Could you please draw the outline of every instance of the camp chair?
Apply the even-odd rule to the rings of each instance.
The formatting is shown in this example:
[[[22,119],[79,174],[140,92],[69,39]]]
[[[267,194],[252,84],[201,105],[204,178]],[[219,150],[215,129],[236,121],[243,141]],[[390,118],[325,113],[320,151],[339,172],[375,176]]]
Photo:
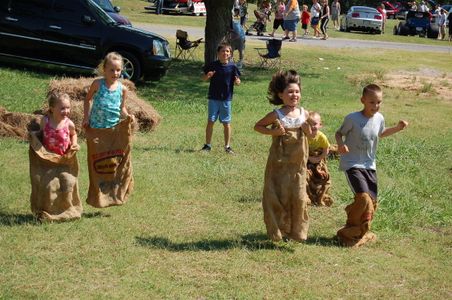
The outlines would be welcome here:
[[[193,55],[195,50],[201,42],[203,38],[200,38],[194,41],[190,41],[188,38],[188,34],[186,31],[178,30],[176,32],[176,40],[175,57],[177,60],[180,56],[182,60],[183,59],[190,59],[194,60],[194,55]]]
[[[256,48],[256,49],[261,60],[260,67],[266,67],[273,68],[279,66],[281,63],[281,51],[282,41],[278,39],[269,39],[266,43],[266,48]],[[262,52],[266,50],[266,53]]]

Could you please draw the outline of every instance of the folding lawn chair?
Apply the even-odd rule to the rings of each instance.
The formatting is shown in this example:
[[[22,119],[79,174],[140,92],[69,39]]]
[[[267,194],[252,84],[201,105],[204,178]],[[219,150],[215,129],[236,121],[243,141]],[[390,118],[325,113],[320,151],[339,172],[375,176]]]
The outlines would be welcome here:
[[[266,43],[266,48],[256,48],[256,49],[261,60],[260,67],[266,67],[270,68],[279,67],[281,63],[281,52],[282,40],[278,39],[269,39]],[[265,49],[268,53],[264,53]]]
[[[199,45],[202,41],[202,37],[194,41],[190,41],[188,38],[188,34],[186,31],[178,30],[176,32],[176,40],[175,57],[177,60],[180,56],[181,59],[190,59],[194,60],[194,52],[195,50]]]

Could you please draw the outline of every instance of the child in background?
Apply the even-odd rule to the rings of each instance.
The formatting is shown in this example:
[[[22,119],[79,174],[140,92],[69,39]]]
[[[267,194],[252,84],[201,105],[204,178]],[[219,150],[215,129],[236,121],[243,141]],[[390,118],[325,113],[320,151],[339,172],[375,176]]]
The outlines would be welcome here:
[[[304,31],[304,36],[306,36],[309,34],[308,27],[308,26],[310,22],[310,14],[308,11],[308,7],[307,5],[303,5],[302,8],[301,20],[302,24],[302,28]]]
[[[361,100],[364,107],[361,111],[355,112],[346,116],[342,125],[338,130],[335,135],[338,146],[338,150],[341,155],[340,160],[340,168],[345,174],[354,195],[354,202],[346,207],[347,219],[346,225],[337,232],[340,242],[347,246],[357,247],[376,239],[376,235],[370,232],[372,218],[377,206],[377,185],[376,162],[376,152],[378,140],[380,138],[386,137],[405,129],[408,123],[402,119],[395,127],[385,128],[384,117],[379,111],[383,98],[382,89],[377,85],[371,84],[364,87]]]
[[[115,126],[120,122],[121,113],[126,118],[128,115],[125,105],[125,101],[127,94],[127,88],[123,86],[119,79],[120,79],[123,67],[123,60],[121,55],[115,52],[112,52],[107,54],[103,61],[99,66],[99,71],[104,77],[94,80],[89,89],[84,104],[84,113],[83,126],[94,128],[111,128]],[[92,99],[93,103],[91,104]]]
[[[237,66],[240,70],[241,69],[243,68],[243,64],[245,44],[246,42],[245,33],[241,24],[240,23],[240,11],[238,8],[234,8],[234,13],[233,15],[231,24],[232,30],[230,41],[232,49],[231,57],[233,54],[234,50],[238,50],[239,52],[239,61],[237,62]]]
[[[275,7],[275,15],[273,23],[273,31],[268,35],[272,37],[273,37],[275,32],[279,27],[280,25],[284,32],[284,21],[283,16],[284,18],[285,5],[283,0],[278,0]]]
[[[309,115],[308,111],[299,106],[300,98],[300,77],[293,69],[288,71],[279,71],[274,74],[268,88],[268,97],[271,104],[282,105],[281,108],[273,110],[255,124],[254,129],[260,133],[273,136],[266,167],[262,205],[264,212],[264,220],[269,238],[274,241],[279,241],[283,239],[291,239],[302,242],[306,240],[309,224],[308,206],[309,200],[306,190],[306,166],[308,158],[308,142],[306,137],[312,135],[311,129],[307,122]]]
[[[214,124],[218,118],[223,125],[224,129],[224,145],[226,153],[230,154],[234,154],[234,153],[230,145],[231,133],[231,117],[232,107],[233,89],[234,85],[241,85],[240,76],[241,74],[237,66],[232,62],[230,60],[232,53],[232,47],[228,44],[220,44],[217,49],[217,60],[204,67],[204,71],[203,80],[210,80],[208,95],[208,118],[206,128],[206,139],[202,151],[210,151],[212,147],[211,144]]]
[[[60,155],[64,155],[68,149],[79,150],[79,146],[77,142],[77,135],[74,123],[68,118],[70,111],[70,97],[65,93],[51,93],[48,99],[49,110],[47,115],[42,118],[40,126],[43,133],[43,146],[49,151]]]
[[[387,12],[383,3],[381,3],[379,7],[377,9],[380,13],[382,16],[382,28],[381,33],[383,34],[385,33],[385,29],[387,18]]]
[[[307,165],[308,173],[308,181],[307,192],[312,204],[319,206],[332,206],[333,200],[329,194],[330,184],[331,186],[330,177],[326,162],[326,158],[329,152],[329,142],[325,134],[324,134],[318,129],[322,128],[321,116],[316,112],[310,112],[309,117],[309,122],[311,126],[312,134],[315,136],[312,138],[308,138],[309,148],[309,157]]]

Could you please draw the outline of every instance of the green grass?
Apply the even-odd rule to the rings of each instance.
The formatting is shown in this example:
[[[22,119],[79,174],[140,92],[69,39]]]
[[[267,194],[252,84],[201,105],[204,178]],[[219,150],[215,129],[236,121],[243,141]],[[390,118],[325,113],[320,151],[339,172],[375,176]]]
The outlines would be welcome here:
[[[273,108],[266,100],[266,90],[273,71],[256,68],[257,58],[252,43],[247,45],[246,63],[241,86],[236,88],[233,109],[233,146],[238,154],[230,157],[222,151],[222,129],[218,123],[215,127],[212,153],[197,153],[204,141],[207,83],[200,80],[201,62],[173,62],[169,74],[159,82],[143,84],[138,87],[140,96],[152,103],[164,119],[155,132],[135,135],[133,151],[135,190],[125,206],[99,210],[85,205],[82,220],[57,224],[38,224],[31,215],[29,205],[28,144],[12,139],[0,138],[0,196],[0,299],[110,298],[169,299],[355,299],[359,298],[392,299],[443,299],[451,297],[452,265],[450,256],[452,229],[451,198],[452,138],[450,120],[452,105],[450,101],[418,96],[404,89],[384,89],[383,113],[389,126],[403,117],[411,124],[403,133],[381,140],[378,151],[378,171],[380,186],[380,205],[372,225],[379,241],[357,250],[338,247],[333,235],[345,222],[344,208],[351,199],[351,194],[336,160],[329,161],[335,204],[330,208],[311,208],[309,238],[306,243],[272,243],[266,238],[260,201],[262,192],[264,168],[271,139],[253,131],[253,124]],[[374,78],[382,78],[391,71],[434,67],[442,72],[452,72],[451,65],[437,65],[438,60],[450,61],[450,55],[375,50],[371,52],[288,46],[283,49],[283,64],[297,69],[302,77],[302,106],[322,113],[325,132],[330,140],[346,114],[361,108],[359,100],[361,86]],[[36,69],[17,69],[1,66],[0,105],[12,111],[30,112],[40,107],[44,100],[48,83],[56,75]],[[81,169],[79,180],[81,198],[86,198],[88,183],[85,145],[83,141],[79,157]]]

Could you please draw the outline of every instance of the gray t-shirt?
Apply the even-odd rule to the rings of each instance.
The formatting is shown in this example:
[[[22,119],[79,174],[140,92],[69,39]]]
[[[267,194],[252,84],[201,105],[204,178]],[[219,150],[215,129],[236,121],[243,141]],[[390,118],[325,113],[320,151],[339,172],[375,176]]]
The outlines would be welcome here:
[[[349,148],[349,153],[341,155],[339,168],[344,171],[354,167],[357,168],[376,170],[376,154],[378,138],[385,128],[385,124],[383,115],[377,112],[373,117],[367,119],[361,111],[352,113],[346,116],[342,125],[338,130],[345,138],[344,144]]]

